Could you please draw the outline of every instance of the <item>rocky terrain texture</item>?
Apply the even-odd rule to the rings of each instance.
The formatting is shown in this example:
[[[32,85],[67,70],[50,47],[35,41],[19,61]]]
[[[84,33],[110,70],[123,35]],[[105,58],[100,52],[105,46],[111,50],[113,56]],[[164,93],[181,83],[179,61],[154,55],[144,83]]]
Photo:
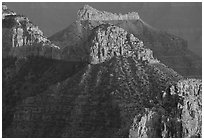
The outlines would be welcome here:
[[[190,137],[188,138],[194,137],[194,138],[198,137],[202,137],[202,118],[201,114],[202,106],[202,89],[201,84],[202,84],[201,80],[190,79],[188,80],[181,80],[174,85],[170,86],[163,97],[161,101],[161,106],[158,106],[151,109],[145,107],[145,111],[143,115],[139,114],[140,115],[135,116],[132,127],[130,130],[129,137],[138,137],[136,138],[143,137],[143,138],[150,137],[148,138],[157,137],[161,137],[165,138],[174,137]]]
[[[71,60],[84,61],[84,55],[87,51],[84,47],[84,42],[87,42],[89,36],[91,35],[92,29],[102,24],[107,23],[112,24],[123,29],[137,37],[138,39],[142,40],[146,47],[150,49],[154,52],[154,56],[160,60],[163,63],[167,65],[172,68],[180,74],[187,77],[191,78],[193,77],[197,77],[201,78],[202,74],[202,60],[192,52],[188,49],[187,45],[187,41],[186,41],[179,37],[166,32],[157,30],[153,28],[142,20],[136,12],[129,13],[124,15],[120,14],[114,14],[109,12],[101,11],[95,9],[87,5],[79,10],[77,16],[77,20],[72,24],[65,29],[48,38],[63,49],[63,53],[62,58]],[[74,53],[78,51],[80,53]]]
[[[109,12],[103,11],[99,11],[93,8],[88,5],[84,5],[84,7],[79,10],[77,14],[80,21],[81,20],[94,20],[99,21],[108,20],[106,21],[113,20],[135,20],[139,19],[139,17],[138,13],[134,12],[123,15],[121,14],[114,14]]]
[[[48,57],[44,55],[30,55],[28,50],[26,57],[21,57],[13,55],[9,55],[3,58],[2,79],[3,116],[2,125],[2,131],[3,137],[44,137],[48,138],[61,137],[93,137],[97,138],[102,137],[141,137],[154,138],[152,137],[165,138],[202,137],[201,127],[202,121],[202,84],[201,80],[195,79],[187,79],[166,65],[160,62],[154,54],[154,51],[147,47],[143,41],[133,34],[115,24],[98,21],[88,21],[76,21],[69,33],[64,35],[61,39],[63,45],[60,48],[60,59],[55,59],[55,57]],[[64,45],[70,41],[70,46]],[[26,44],[20,47],[28,47]],[[68,36],[70,40],[65,41]],[[77,26],[83,24],[87,26]],[[48,48],[53,48],[49,44]],[[105,11],[100,14],[104,15]],[[96,26],[92,26],[94,22]],[[10,43],[11,48],[13,43]]]
[[[138,60],[150,62],[157,62],[157,60],[153,58],[153,54],[151,50],[146,48],[145,49],[142,41],[141,41],[132,34],[127,33],[125,30],[116,26],[108,24],[102,24],[96,28],[94,34],[92,39],[91,37],[91,43],[88,42],[87,46],[91,44],[89,56],[90,56],[89,62],[92,64],[97,64],[111,59],[112,57],[117,56],[127,56],[125,57],[133,56]]]
[[[2,5],[2,24],[3,30],[2,28],[3,36],[3,57],[14,56],[19,57],[23,57],[32,55],[37,56],[46,56],[52,58],[59,58],[60,54],[59,56],[60,49],[59,47],[55,45],[43,35],[43,33],[38,27],[38,26],[33,25],[30,20],[26,17],[22,15],[18,15],[14,12],[8,9],[6,5]]]

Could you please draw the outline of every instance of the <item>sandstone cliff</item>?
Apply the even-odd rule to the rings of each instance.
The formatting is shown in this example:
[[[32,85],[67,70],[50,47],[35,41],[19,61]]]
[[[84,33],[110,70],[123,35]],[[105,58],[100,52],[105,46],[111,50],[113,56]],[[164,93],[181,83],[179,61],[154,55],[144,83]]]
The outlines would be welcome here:
[[[6,5],[2,5],[2,12],[3,20],[2,18],[3,34],[3,48],[6,48],[4,52],[3,51],[4,56],[9,56],[7,55],[21,57],[32,55],[36,55],[43,56],[49,50],[51,50],[51,55],[53,50],[59,53],[60,48],[52,43],[44,36],[42,31],[36,26],[26,17],[22,15],[17,15],[16,13],[12,12],[8,9]]]
[[[96,28],[94,33],[93,34],[94,38],[91,38],[92,42],[89,44],[91,44],[90,51],[90,60],[92,64],[95,64],[103,62],[111,59],[112,57],[117,56],[127,56],[125,57],[133,56],[138,60],[150,62],[157,61],[154,59],[153,61],[153,54],[151,50],[146,48],[145,49],[142,41],[141,41],[132,34],[127,33],[125,30],[116,26],[107,24],[101,24],[100,26]]]

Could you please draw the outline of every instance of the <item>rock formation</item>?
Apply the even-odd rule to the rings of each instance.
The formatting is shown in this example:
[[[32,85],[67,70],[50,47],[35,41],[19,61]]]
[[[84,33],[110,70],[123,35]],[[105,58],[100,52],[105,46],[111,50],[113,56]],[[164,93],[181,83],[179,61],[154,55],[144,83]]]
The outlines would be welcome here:
[[[7,56],[10,55],[22,57],[24,54],[29,55],[43,55],[48,51],[45,49],[50,49],[58,52],[59,53],[60,48],[52,43],[44,36],[42,31],[38,28],[38,26],[33,25],[28,18],[22,15],[18,15],[15,13],[9,10],[6,5],[3,5],[2,10],[2,17],[3,15],[2,21],[3,25],[3,30],[4,34],[9,34],[9,38],[4,38],[3,47],[7,47],[8,49],[4,53],[4,55],[7,54]],[[11,46],[6,46],[4,42],[7,42],[11,42]],[[37,53],[33,53],[34,50]],[[33,50],[32,52],[29,50]],[[32,48],[34,49],[29,49]]]
[[[175,85],[170,86],[165,92],[165,96],[163,96],[160,99],[161,104],[158,106],[151,109],[146,109],[143,115],[140,114],[134,118],[133,124],[130,132],[129,137],[135,137],[139,138],[140,137],[146,138],[161,137],[165,138],[188,137],[202,137],[202,131],[201,133],[202,123],[202,114],[201,110],[202,110],[201,96],[202,92],[201,85],[201,80],[190,79],[188,80],[181,80]]]
[[[191,79],[189,80],[184,80],[180,82],[177,84],[179,96],[181,96],[183,100],[181,117],[182,121],[183,131],[183,137],[202,137],[202,96],[202,81],[200,80]]]
[[[24,98],[21,102],[16,105],[16,109],[14,113],[14,117],[10,128],[5,131],[5,137],[128,137],[132,122],[133,119],[136,114],[142,114],[145,108],[151,108],[157,105],[160,88],[164,90],[166,87],[182,78],[182,77],[163,65],[154,63],[143,63],[140,61],[136,60],[131,56],[128,57],[124,56],[116,56],[102,63],[86,65],[83,69],[73,76],[50,87],[42,93]],[[162,84],[161,78],[168,80]],[[169,72],[167,74],[164,70]]]
[[[78,11],[77,18],[75,22],[65,29],[53,35],[49,39],[60,46],[65,54],[63,54],[63,58],[76,61],[87,61],[87,59],[84,59],[89,48],[84,48],[84,42],[86,42],[91,34],[93,28],[95,28],[100,25],[105,23],[112,24],[123,29],[129,33],[132,34],[139,39],[142,40],[145,46],[150,49],[154,52],[154,56],[158,59],[164,64],[169,66],[179,73],[187,77],[201,77],[202,73],[202,63],[201,59],[188,49],[187,45],[187,41],[177,36],[170,34],[166,32],[157,30],[153,28],[147,24],[139,17],[138,13],[134,12],[124,15],[113,14],[113,13],[102,11],[97,10],[87,5],[86,5]],[[79,52],[77,56],[75,52]]]
[[[118,20],[138,20],[139,18],[139,17],[138,13],[134,12],[129,13],[124,15],[120,14],[114,14],[109,12],[103,11],[99,11],[93,8],[88,5],[85,5],[84,7],[79,10],[77,14],[78,16],[78,20],[94,20],[101,21]]]
[[[23,16],[17,16],[13,19],[16,21],[16,27],[15,25],[12,29],[12,47],[20,47],[26,45],[33,45],[35,43],[42,43],[42,46],[49,45],[58,49],[60,49],[59,47],[53,44],[44,36],[42,31],[37,27],[39,26],[34,26],[29,20],[29,19]],[[7,20],[7,17],[4,19]]]
[[[107,24],[101,24],[100,26],[96,28],[94,34],[94,38],[90,40],[92,40],[90,50],[90,54],[89,54],[91,58],[90,63],[95,64],[100,63],[111,59],[112,57],[117,56],[125,56],[130,57],[128,56],[133,56],[138,60],[150,62],[157,61],[154,59],[153,61],[153,55],[151,50],[146,48],[145,49],[142,41],[141,41],[132,34],[127,33],[125,30],[116,26]]]
[[[2,131],[3,137],[44,137],[48,138],[59,137],[121,137],[150,137],[171,138],[194,137],[202,137],[201,127],[201,116],[202,104],[201,97],[202,87],[201,80],[191,79],[186,79],[175,71],[156,59],[154,50],[148,48],[144,41],[132,33],[112,23],[108,23],[110,18],[120,19],[122,18],[114,13],[112,17],[108,17],[110,13],[102,12],[95,10],[88,6],[86,6],[78,12],[80,18],[69,28],[59,33],[53,38],[60,39],[59,44],[62,43],[59,49],[46,41],[41,30],[32,24],[25,17],[12,15],[10,19],[6,15],[3,21],[6,24],[3,29],[3,55],[8,51],[10,55],[3,57],[2,79],[3,117]],[[95,14],[100,14],[103,20],[97,21],[97,16]],[[61,51],[53,53],[53,49]],[[180,46],[179,50],[183,50]]]

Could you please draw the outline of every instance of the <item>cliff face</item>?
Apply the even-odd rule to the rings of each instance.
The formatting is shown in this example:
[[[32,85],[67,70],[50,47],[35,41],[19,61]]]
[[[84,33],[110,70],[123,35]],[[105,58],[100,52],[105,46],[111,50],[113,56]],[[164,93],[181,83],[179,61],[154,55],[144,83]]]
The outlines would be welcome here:
[[[160,101],[161,102],[160,106],[155,107],[151,109],[146,109],[144,114],[137,115],[134,119],[132,127],[130,130],[129,137],[141,137],[145,138],[160,137],[168,138],[185,137],[202,137],[202,111],[201,113],[202,108],[201,97],[202,91],[201,80],[190,79],[188,80],[181,80],[176,84],[169,87],[164,93]]]
[[[87,44],[91,44],[90,51],[90,63],[95,64],[103,62],[109,60],[115,56],[127,56],[125,57],[133,56],[136,58],[134,59],[150,62],[157,61],[153,58],[153,54],[150,49],[144,48],[143,42],[141,41],[132,34],[127,33],[125,30],[116,26],[107,24],[101,24],[100,26],[96,28],[94,34],[92,39],[91,37],[92,42]]]
[[[201,78],[202,72],[202,63],[201,59],[188,49],[188,46],[187,41],[177,36],[161,31],[160,31],[153,29],[144,23],[144,21],[140,20],[141,21],[127,22],[121,22],[117,24],[119,27],[123,28],[137,37],[144,42],[144,44],[154,52],[155,57],[156,57],[163,63],[174,69],[176,71],[184,76],[192,78],[197,78],[195,77]]]
[[[16,13],[10,11],[6,6],[7,5],[3,5],[2,8],[2,12],[3,20],[2,18],[3,34],[3,47],[8,51],[4,51],[4,56],[8,56],[9,55],[13,56],[22,57],[32,55],[37,55],[42,56],[46,53],[45,49],[50,49],[59,52],[59,47],[55,45],[43,35],[43,32],[36,26],[31,23],[27,17],[20,15],[16,15]],[[4,34],[6,36],[5,34],[7,34],[8,38],[4,38]],[[10,43],[4,43],[6,42],[12,42]]]
[[[90,40],[92,44],[90,47],[89,59],[89,64],[73,76],[67,79],[50,86],[45,90],[37,94],[28,95],[23,98],[21,102],[17,103],[10,126],[4,132],[4,137],[129,137],[182,137],[201,136],[201,126],[198,125],[200,121],[201,101],[197,100],[200,103],[190,102],[191,107],[186,109],[186,105],[189,99],[195,99],[194,95],[200,95],[201,89],[201,85],[200,81],[186,80],[180,80],[184,78],[171,69],[155,60],[152,55],[152,51],[143,54],[141,50],[148,52],[140,40],[118,27],[108,24],[103,24],[93,30]],[[193,109],[196,113],[197,117],[192,118],[184,113],[191,113]],[[194,124],[194,130],[191,129]],[[114,52],[109,53],[110,50]]]
[[[114,14],[109,12],[101,11],[95,9],[87,5],[78,11],[77,17],[77,21],[64,30],[57,33],[49,38],[51,40],[63,48],[63,52],[67,52],[68,55],[64,54],[63,57],[71,60],[84,61],[84,56],[87,51],[84,47],[84,42],[86,42],[88,38],[91,34],[93,28],[105,23],[112,24],[123,29],[129,33],[133,34],[134,36],[143,41],[145,46],[150,49],[154,52],[154,56],[160,60],[163,63],[169,66],[181,74],[187,77],[201,77],[202,73],[202,68],[201,59],[188,49],[187,45],[187,41],[179,37],[172,35],[168,33],[157,30],[153,28],[147,24],[139,17],[138,13],[134,12],[123,15]],[[80,52],[80,55],[75,55],[75,51]]]
[[[50,45],[43,41],[42,32],[35,26],[31,26],[32,32],[24,28],[22,21],[26,21],[25,27],[31,27],[29,22],[25,17],[18,20],[20,24],[16,27],[17,19],[11,16],[13,20],[8,20],[6,26],[3,30],[3,36],[4,46],[10,46],[12,49],[8,47],[3,47],[3,53],[8,51],[10,57],[3,58],[2,87],[3,91],[2,95],[3,99],[3,125],[2,129],[3,137],[88,137],[169,137],[173,138],[190,137],[201,137],[201,109],[202,105],[201,98],[201,93],[202,87],[201,80],[189,79],[185,80],[183,76],[167,66],[153,57],[153,51],[147,47],[143,40],[126,30],[111,23],[107,20],[100,21],[94,20],[78,20],[72,26],[54,36],[63,44],[60,48],[60,54],[52,51],[59,48]],[[88,14],[82,9],[80,15],[86,19]],[[29,35],[23,36],[27,32],[31,33],[32,39],[28,39]],[[18,39],[12,43],[13,36]],[[71,60],[79,61],[77,62],[67,62]],[[52,58],[60,58],[59,61]],[[9,38],[12,40],[5,40]]]
[[[179,92],[179,95],[182,96],[183,102],[182,111],[181,115],[183,128],[183,136],[186,137],[202,137],[202,81],[200,80],[190,79],[192,80],[184,80],[180,82],[177,84]]]

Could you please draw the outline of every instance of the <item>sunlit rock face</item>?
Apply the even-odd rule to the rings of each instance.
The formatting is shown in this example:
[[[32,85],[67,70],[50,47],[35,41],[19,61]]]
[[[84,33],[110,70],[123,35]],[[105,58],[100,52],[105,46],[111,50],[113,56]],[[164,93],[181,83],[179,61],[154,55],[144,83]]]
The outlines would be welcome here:
[[[130,34],[126,31],[123,29],[113,25],[107,24],[101,24],[96,30],[95,28],[94,37],[91,43],[90,54],[90,61],[93,65],[94,64],[100,63],[111,59],[112,57],[117,56],[127,56],[125,57],[133,56],[138,60],[150,62],[156,61],[157,60],[153,58],[153,54],[151,50],[144,47],[143,42],[141,41],[132,34]]]
[[[184,137],[202,137],[202,81],[200,80],[193,79],[189,80],[184,80],[178,83],[178,87],[179,95],[182,96],[183,101],[181,117],[182,118],[183,134]]]
[[[143,115],[139,114],[134,119],[132,127],[129,133],[129,137],[137,137],[137,138],[141,137],[145,138],[160,137],[166,138],[187,137],[202,137],[202,129],[201,131],[202,125],[202,101],[201,103],[202,98],[201,93],[202,95],[202,84],[201,80],[191,79],[186,80],[181,80],[175,85],[170,86],[167,91],[163,93],[160,99],[161,104],[151,109],[146,109]]]
[[[48,39],[52,40],[56,44],[63,48],[63,53],[62,57],[70,60],[81,61],[87,61],[85,56],[89,49],[84,48],[84,42],[86,42],[91,34],[93,29],[97,27],[102,24],[109,23],[107,24],[112,24],[123,29],[129,33],[132,34],[140,40],[143,41],[143,44],[154,52],[154,56],[158,59],[164,64],[169,66],[182,75],[191,78],[201,78],[202,72],[202,63],[201,59],[188,49],[187,41],[177,36],[167,33],[168,32],[158,30],[152,27],[143,21],[141,16],[139,18],[138,12],[134,12],[123,15],[119,14],[115,14],[108,12],[104,11],[100,11],[89,6],[87,4],[78,11],[77,20],[65,29],[53,35]],[[78,55],[75,54],[75,51],[77,51]]]
[[[26,17],[22,15],[18,15],[15,13],[9,10],[6,5],[3,5],[2,10],[3,14],[2,12],[3,19],[2,17],[3,37],[3,53],[6,58],[8,55],[12,56],[23,57],[27,56],[32,55],[42,56],[49,53],[50,57],[52,57],[52,51],[53,51],[59,55],[52,58],[59,58],[60,47],[59,49],[59,47],[55,45],[43,35],[43,32]]]
[[[62,31],[57,33],[49,38],[51,40],[56,44],[58,44],[62,49],[64,53],[62,55],[63,58],[75,61],[87,61],[87,52],[89,52],[89,47],[85,47],[86,42],[89,41],[90,36],[93,34],[94,29],[98,27],[99,25],[109,23],[110,19],[111,21],[124,20],[137,20],[139,19],[139,15],[135,12],[129,13],[125,15],[117,14],[113,14],[109,12],[102,12],[95,9],[87,5],[86,5],[78,11],[77,16],[77,20],[67,28]],[[75,54],[75,51],[79,52],[77,53],[79,54]],[[109,41],[111,40],[106,40]]]
[[[44,36],[42,31],[38,28],[38,26],[33,25],[29,20],[29,19],[23,16],[17,16],[13,19],[16,23],[16,25],[12,27],[13,31],[11,32],[13,33],[12,38],[12,47],[20,47],[24,45],[33,45],[35,43],[42,43],[43,47],[45,45],[51,45],[51,47],[54,47],[59,49],[59,47],[58,47],[53,44]],[[7,20],[6,18],[5,20]]]
[[[3,137],[44,137],[48,138],[59,137],[73,138],[96,137],[113,137],[160,138],[202,137],[201,130],[201,114],[202,106],[201,97],[202,87],[201,80],[190,79],[186,79],[175,71],[170,67],[160,62],[155,55],[155,49],[157,55],[163,53],[157,48],[165,49],[160,46],[158,48],[150,47],[145,38],[151,39],[153,32],[144,31],[144,39],[135,33],[142,33],[144,28],[136,28],[134,33],[129,30],[130,24],[129,19],[125,24],[123,19],[119,25],[118,16],[114,14],[111,18],[106,17],[103,11],[101,14],[104,20],[94,20],[98,18],[93,13],[100,14],[100,12],[88,6],[84,6],[78,13],[80,18],[69,27],[61,32],[51,37],[59,46],[59,48],[44,37],[42,31],[31,23],[23,16],[7,16],[3,21],[3,55],[10,54],[3,58],[2,79],[2,98],[3,110],[2,133]],[[182,44],[182,40],[176,39],[171,45],[178,50],[186,49]],[[156,34],[152,41],[153,43],[157,38],[168,42],[169,39],[160,38],[161,34]],[[134,17],[135,21],[142,21]],[[169,55],[172,49],[166,53]],[[114,16],[117,20],[112,20]]]

